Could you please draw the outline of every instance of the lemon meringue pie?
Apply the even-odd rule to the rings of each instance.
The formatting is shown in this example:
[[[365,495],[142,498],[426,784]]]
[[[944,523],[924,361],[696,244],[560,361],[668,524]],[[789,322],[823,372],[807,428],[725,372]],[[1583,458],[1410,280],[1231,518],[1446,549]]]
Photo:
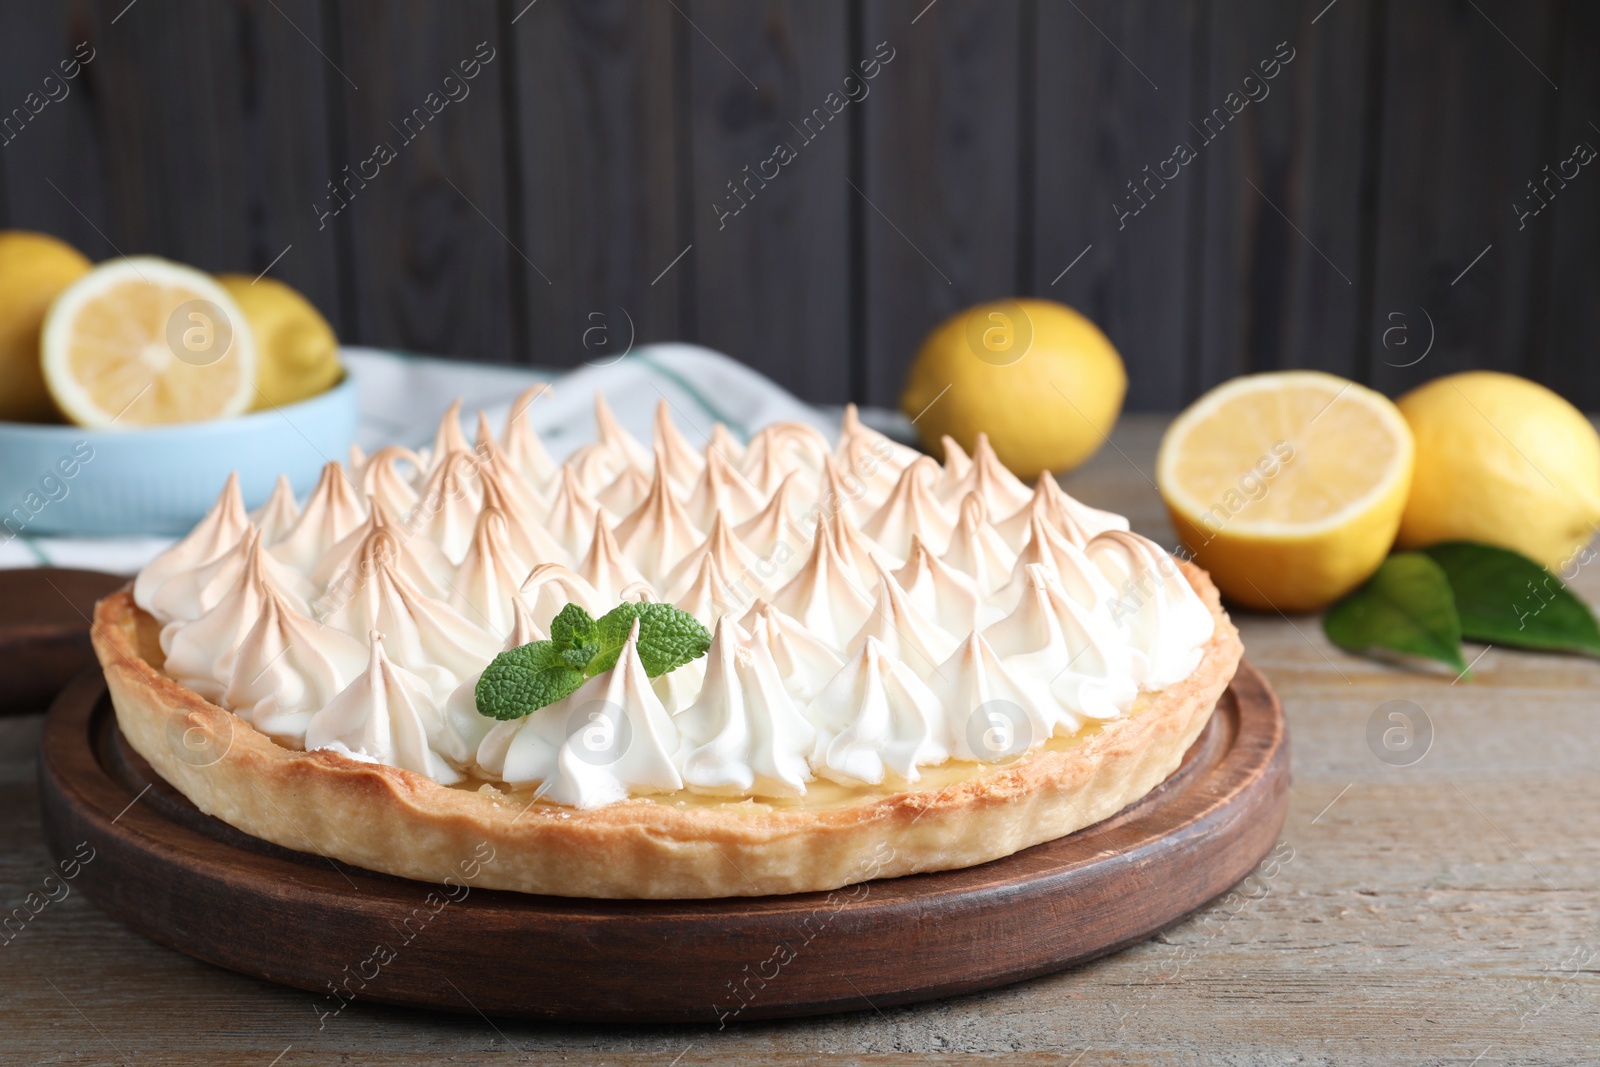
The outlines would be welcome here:
[[[597,396],[597,439],[557,465],[526,421],[524,396],[497,441],[481,416],[471,445],[452,406],[428,449],[387,448],[329,465],[303,504],[282,481],[264,507],[248,515],[232,478],[205,519],[97,609],[94,637],[123,735],[156,770],[204,811],[258,838],[404,877],[441,881],[483,840],[496,850],[475,885],[565,896],[667,898],[822,891],[872,877],[972,866],[1068,833],[1109,816],[1149,792],[1176,768],[1235,671],[1242,648],[1206,574],[1129,530],[1125,518],[1076,502],[1047,474],[1031,489],[1009,473],[981,435],[970,455],[948,438],[943,464],[867,428],[850,408],[837,443],[807,424],[775,423],[741,442],[719,424],[697,450],[660,407],[649,447],[626,431]],[[636,620],[611,665],[551,702],[509,719],[482,714],[478,681],[496,656],[549,638],[570,604],[595,617],[626,603],[672,605],[696,618],[711,638],[704,655],[652,677],[650,638]]]

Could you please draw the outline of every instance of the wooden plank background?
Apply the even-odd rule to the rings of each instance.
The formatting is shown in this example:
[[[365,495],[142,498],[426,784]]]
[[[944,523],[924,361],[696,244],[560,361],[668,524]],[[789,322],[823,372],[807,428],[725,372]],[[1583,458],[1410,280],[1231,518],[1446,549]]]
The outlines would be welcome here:
[[[1172,409],[1234,373],[1317,366],[1397,392],[1445,371],[1488,366],[1538,377],[1587,409],[1600,408],[1600,168],[1586,167],[1523,221],[1533,183],[1584,142],[1600,148],[1600,18],[1587,0],[463,0],[449,5],[418,0],[15,0],[0,26],[0,194],[0,225],[58,233],[96,258],[153,252],[217,271],[270,272],[309,294],[347,341],[482,360],[565,366],[610,358],[632,341],[691,339],[725,350],[810,400],[893,404],[920,337],[943,317],[979,299],[1026,293],[1071,302],[1102,324],[1130,366],[1132,408]],[[30,97],[79,45],[94,52],[64,96],[32,114]],[[1205,122],[1260,85],[1260,62],[1294,55],[1219,132]],[[1181,142],[1197,150],[1173,181],[1149,180]],[[395,151],[374,178],[347,182],[381,142]],[[346,207],[324,219],[333,182]],[[492,54],[465,83],[459,64]],[[866,82],[859,64],[892,54]],[[779,144],[794,154],[771,178]]]

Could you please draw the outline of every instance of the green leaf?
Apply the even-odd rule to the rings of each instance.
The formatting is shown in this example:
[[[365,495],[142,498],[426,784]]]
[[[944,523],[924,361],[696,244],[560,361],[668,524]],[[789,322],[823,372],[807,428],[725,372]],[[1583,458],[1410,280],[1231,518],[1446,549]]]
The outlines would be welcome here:
[[[658,603],[624,603],[601,618],[596,624],[602,652],[589,666],[590,675],[614,668],[636,618],[639,625],[638,654],[648,676],[653,678],[669,672],[703,655],[709,647],[712,636],[697,619],[670,604]]]
[[[574,648],[560,649],[556,654],[560,662],[581,671],[586,671],[594,658],[600,651],[600,644],[591,642]]]
[[[614,668],[630,633],[633,621],[639,614],[640,605],[626,601],[602,616],[595,624],[595,632],[600,651],[588,668],[591,676]]]
[[[1390,556],[1367,583],[1329,609],[1323,621],[1325,633],[1336,645],[1358,654],[1378,649],[1419,656],[1442,662],[1465,674],[1468,666],[1461,651],[1461,623],[1446,572],[1432,558],[1419,552],[1403,552]]]
[[[550,630],[552,640],[559,649],[579,648],[594,641],[596,622],[582,606],[568,602],[552,620]]]
[[[568,664],[552,639],[532,643],[499,653],[483,672],[475,688],[477,710],[486,717],[502,720],[512,720],[521,718],[546,705],[556,702],[579,688],[585,679],[584,671]]]
[[[1577,652],[1600,656],[1600,631],[1593,612],[1552,573],[1530,559],[1506,548],[1470,542],[1449,542],[1422,550],[1443,568],[1454,594],[1464,637],[1489,643],[1544,650]]]
[[[656,678],[706,653],[712,635],[692,616],[670,605],[623,603],[596,621],[579,605],[567,604],[551,622],[551,638],[499,653],[481,675],[474,692],[479,713],[500,720],[515,720],[575,692],[585,680],[615,667],[636,619],[640,627],[638,653],[648,676]]]
[[[710,647],[712,635],[694,616],[667,603],[647,603],[636,606],[640,622],[639,654],[647,674],[654,677],[670,672],[705,654]]]

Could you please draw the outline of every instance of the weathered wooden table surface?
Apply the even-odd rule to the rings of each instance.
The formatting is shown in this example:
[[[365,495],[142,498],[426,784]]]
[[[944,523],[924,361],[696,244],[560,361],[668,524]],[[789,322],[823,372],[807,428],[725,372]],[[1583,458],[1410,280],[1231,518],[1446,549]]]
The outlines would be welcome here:
[[[1294,781],[1291,808],[1275,864],[1250,883],[1251,890],[1147,943],[1078,970],[979,995],[821,1019],[712,1028],[535,1025],[353,1004],[320,1029],[314,996],[222,971],[167,950],[110,922],[77,892],[49,905],[0,951],[0,1064],[445,1064],[495,1060],[688,1066],[822,1060],[844,1063],[949,1062],[977,1055],[1010,1062],[1080,1064],[1592,1064],[1600,1060],[1600,737],[1600,662],[1488,649],[1469,683],[1414,674],[1346,656],[1328,644],[1315,617],[1240,616],[1248,655],[1278,688],[1291,724]],[[40,838],[33,760],[42,720],[0,719],[0,912],[42,888],[52,865]],[[1170,542],[1170,531],[1150,479],[1161,419],[1132,417],[1068,487],[1089,502],[1129,513],[1136,529]],[[1432,748],[1409,767],[1382,762],[1368,743],[1369,721],[1381,704],[1409,700],[1431,721]],[[1575,585],[1592,602],[1600,598],[1600,574],[1581,573]],[[660,961],[662,982],[673,981],[669,954]]]

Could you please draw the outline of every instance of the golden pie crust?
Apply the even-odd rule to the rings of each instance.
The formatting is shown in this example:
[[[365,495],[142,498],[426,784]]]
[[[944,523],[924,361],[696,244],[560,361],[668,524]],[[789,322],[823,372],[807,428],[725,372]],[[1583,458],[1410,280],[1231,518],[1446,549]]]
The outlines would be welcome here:
[[[262,840],[386,873],[429,882],[460,882],[470,868],[474,886],[569,897],[670,899],[768,895],[830,890],[869,879],[974,866],[1061,837],[1106,818],[1142,797],[1171,774],[1206,723],[1241,659],[1242,646],[1205,571],[1183,562],[1183,572],[1216,618],[1216,629],[1191,677],[1158,693],[1127,717],[1051,741],[1009,764],[933,768],[927,781],[891,792],[887,787],[783,805],[672,796],[634,799],[587,811],[529,800],[533,792],[500,786],[446,787],[415,773],[324,752],[292,751],[162,673],[157,621],[137,607],[126,590],[97,604],[93,637],[122,732],[135,750],[202,811]]]

